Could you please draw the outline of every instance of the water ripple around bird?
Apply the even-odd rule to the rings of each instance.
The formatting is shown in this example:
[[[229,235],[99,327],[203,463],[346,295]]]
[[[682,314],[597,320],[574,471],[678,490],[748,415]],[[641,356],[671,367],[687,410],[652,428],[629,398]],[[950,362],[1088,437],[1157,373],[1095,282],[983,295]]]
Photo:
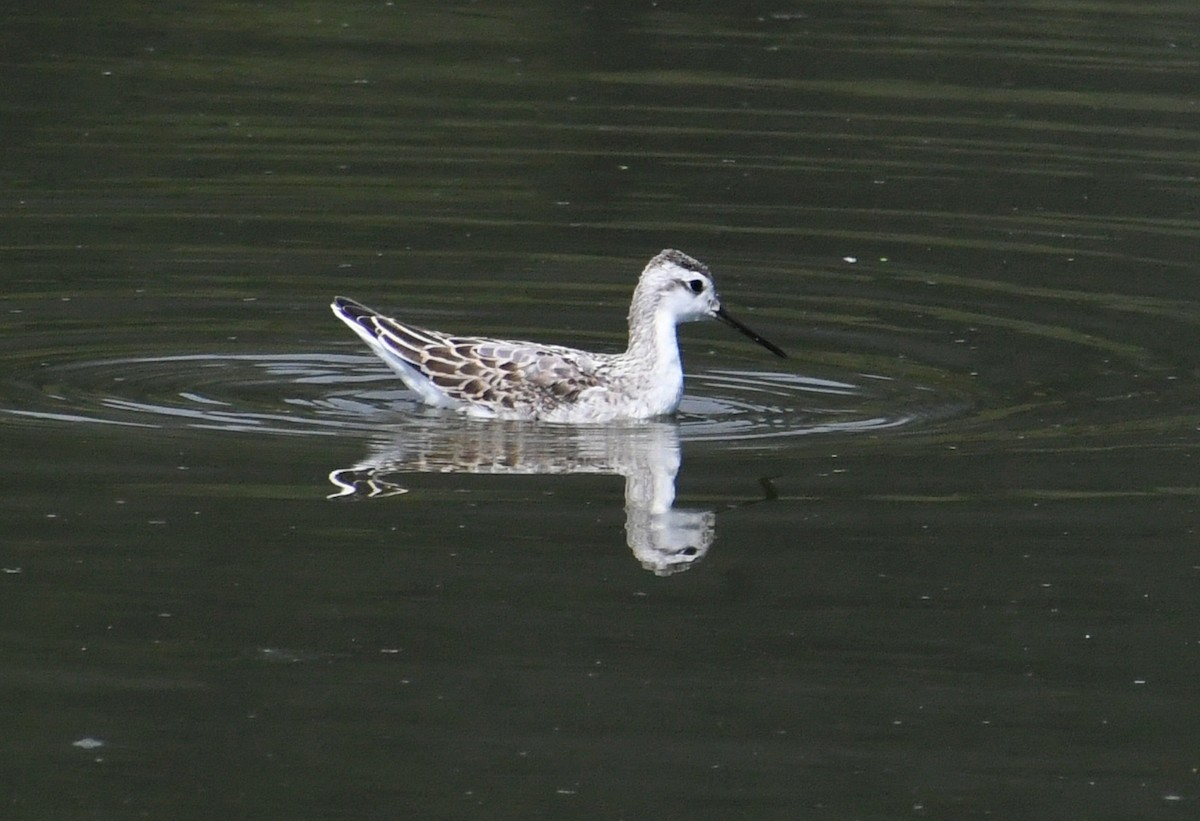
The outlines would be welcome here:
[[[75,361],[65,357],[27,364],[9,377],[4,413],[12,419],[75,424],[97,424],[150,428],[183,428],[295,435],[322,435],[376,431],[399,424],[409,417],[446,414],[425,408],[370,356],[357,354],[295,353],[287,354],[198,354],[116,358]],[[783,372],[713,369],[691,375],[678,420],[683,440],[746,442],[836,431],[848,433],[895,428],[962,412],[964,401],[929,387],[871,375],[850,375],[838,380]]]

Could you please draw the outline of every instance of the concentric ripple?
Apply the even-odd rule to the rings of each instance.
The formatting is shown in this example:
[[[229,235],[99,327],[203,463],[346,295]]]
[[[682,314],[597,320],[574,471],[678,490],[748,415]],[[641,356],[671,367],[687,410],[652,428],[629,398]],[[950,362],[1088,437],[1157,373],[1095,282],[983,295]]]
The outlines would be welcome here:
[[[12,418],[74,424],[97,424],[152,428],[181,428],[294,435],[330,435],[352,431],[373,431],[411,416],[446,413],[426,408],[372,357],[364,355],[299,353],[230,355],[208,354],[119,358],[77,362],[42,362],[31,372],[11,375],[0,412]],[[831,432],[849,433],[895,428],[960,412],[965,403],[928,388],[887,377],[855,375],[853,379],[836,380],[786,373],[710,369],[688,377],[687,393],[680,410],[680,432],[683,439],[748,441]]]

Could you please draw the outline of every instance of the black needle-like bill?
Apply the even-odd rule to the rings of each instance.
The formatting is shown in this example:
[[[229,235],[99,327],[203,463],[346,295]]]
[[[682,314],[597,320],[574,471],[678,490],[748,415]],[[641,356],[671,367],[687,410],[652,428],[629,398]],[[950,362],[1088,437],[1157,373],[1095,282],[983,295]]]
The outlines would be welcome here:
[[[736,329],[780,358],[787,358],[787,354],[783,350],[760,335],[733,317],[721,307],[715,311],[716,317],[727,324]]]

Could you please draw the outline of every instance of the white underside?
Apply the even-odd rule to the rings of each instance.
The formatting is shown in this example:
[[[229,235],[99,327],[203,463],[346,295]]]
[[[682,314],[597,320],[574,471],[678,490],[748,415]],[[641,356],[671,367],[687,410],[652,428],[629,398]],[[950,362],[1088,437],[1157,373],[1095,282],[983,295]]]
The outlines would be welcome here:
[[[645,419],[669,415],[677,409],[682,391],[650,390],[636,397],[622,396],[604,388],[593,388],[583,392],[575,402],[561,404],[531,412],[525,409],[509,409],[463,403],[441,407],[454,407],[467,416],[482,419],[526,420],[534,419],[551,423],[568,424],[602,424],[616,421]]]

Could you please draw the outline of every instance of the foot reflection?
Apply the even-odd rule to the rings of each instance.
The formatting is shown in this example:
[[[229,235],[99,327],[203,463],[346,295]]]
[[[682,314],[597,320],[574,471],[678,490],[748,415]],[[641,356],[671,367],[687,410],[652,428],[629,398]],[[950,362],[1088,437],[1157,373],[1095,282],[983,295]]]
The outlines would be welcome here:
[[[443,419],[414,419],[385,442],[376,443],[371,454],[353,466],[332,471],[328,479],[337,489],[329,498],[379,498],[408,492],[399,480],[402,474],[426,472],[496,474],[614,474],[624,476],[627,543],[642,567],[662,577],[687,570],[706,554],[715,536],[715,513],[709,510],[675,510],[675,482],[681,461],[678,428],[674,424],[652,421],[604,427],[554,427],[517,422],[478,421],[447,425]]]

